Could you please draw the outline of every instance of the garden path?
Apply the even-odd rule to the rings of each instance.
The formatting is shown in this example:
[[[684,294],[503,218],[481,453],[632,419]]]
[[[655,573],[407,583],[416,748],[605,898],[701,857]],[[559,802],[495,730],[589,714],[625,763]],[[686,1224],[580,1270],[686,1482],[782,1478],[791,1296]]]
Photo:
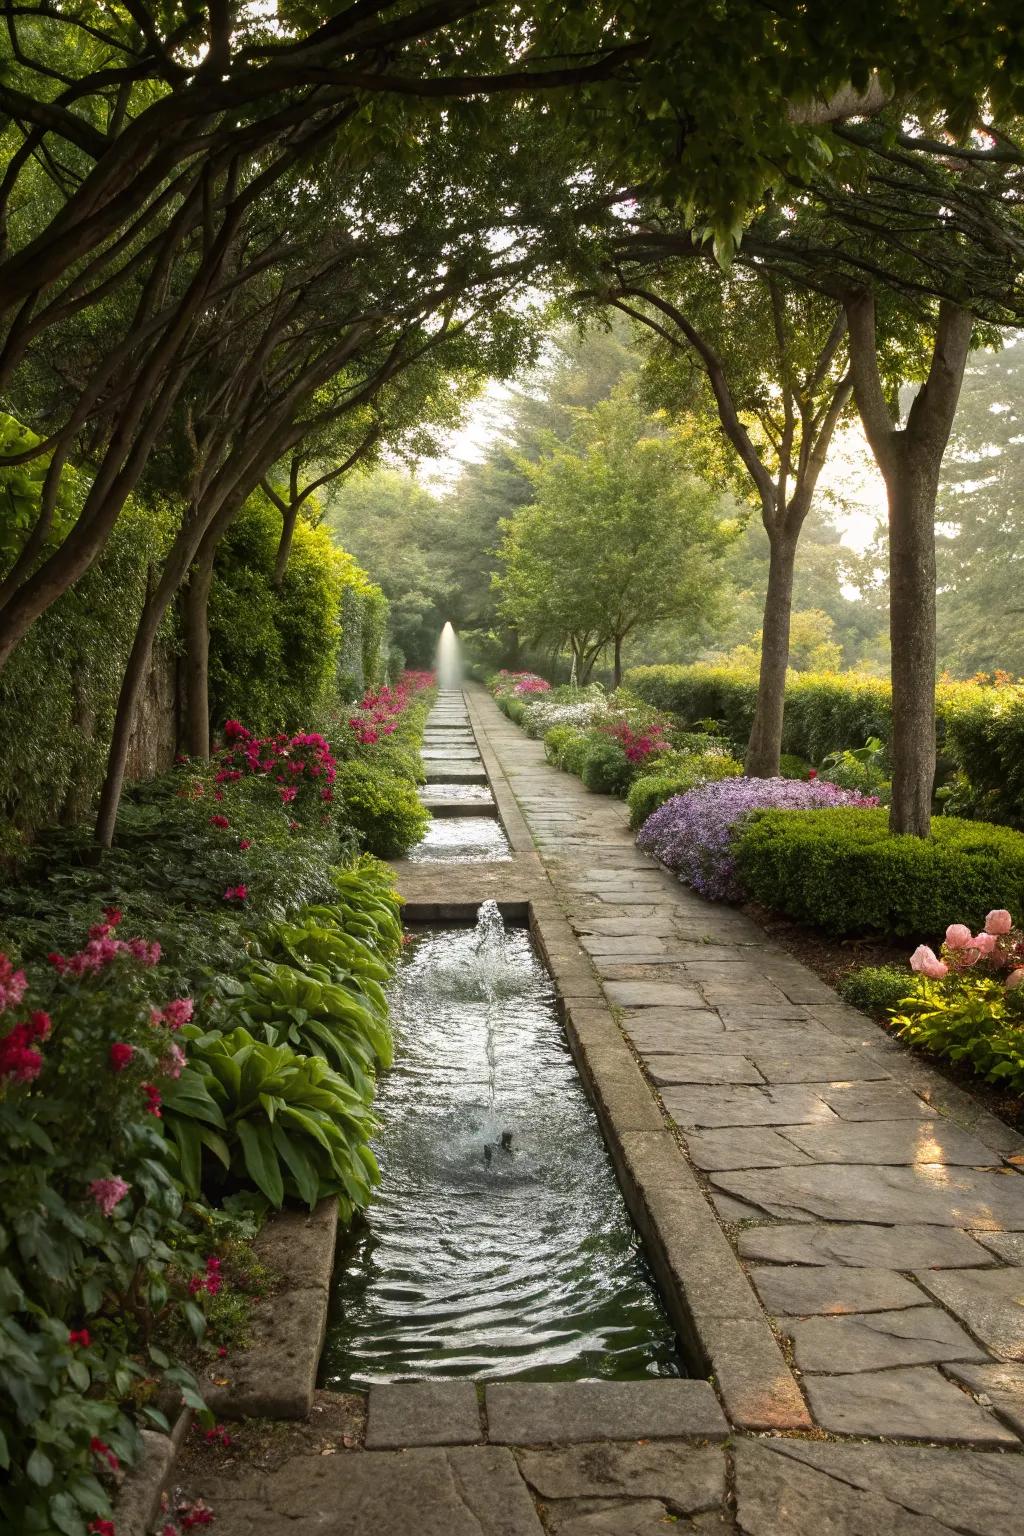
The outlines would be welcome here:
[[[634,847],[623,807],[545,764],[544,754],[477,689],[468,690],[469,715],[512,851],[503,864],[399,864],[401,887],[423,916],[488,896],[569,922],[555,966],[577,1041],[598,1040],[588,1067],[598,1082],[610,1062],[632,1116],[618,1144],[641,1166],[646,1148],[671,1146],[672,1158],[647,1157],[646,1199],[661,1167],[668,1169],[661,1222],[676,1231],[698,1348],[715,1367],[714,1388],[704,1381],[519,1383],[425,1382],[375,1387],[363,1398],[323,1393],[304,1425],[244,1426],[231,1453],[205,1448],[183,1462],[182,1495],[208,1498],[224,1536],[543,1536],[663,1536],[666,1530],[796,1536],[822,1530],[845,1536],[1004,1536],[1020,1527],[1024,1488],[1024,1142],[969,1096],[897,1045],[736,910],[705,903]],[[746,1366],[766,1392],[756,1412],[735,1388]],[[758,1410],[782,1431],[754,1434]],[[618,1112],[613,1091],[603,1107],[613,1126]]]

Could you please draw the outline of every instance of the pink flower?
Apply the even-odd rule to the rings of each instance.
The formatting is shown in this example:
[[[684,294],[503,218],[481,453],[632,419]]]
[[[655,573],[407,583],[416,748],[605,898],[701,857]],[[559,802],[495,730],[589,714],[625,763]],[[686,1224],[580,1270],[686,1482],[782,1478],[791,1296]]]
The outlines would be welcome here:
[[[252,846],[250,838],[240,839],[239,846],[240,851],[247,851]]]
[[[116,1472],[120,1470],[120,1460],[109,1446],[98,1437],[92,1436],[90,1443],[90,1449],[94,1455],[106,1461],[111,1470]]]
[[[236,886],[230,887],[225,890],[223,899],[226,901],[233,901],[244,902],[247,898],[248,893],[246,884],[240,884]]]
[[[978,952],[980,956],[990,956],[996,948],[996,935],[984,931],[972,937],[971,944]]]
[[[165,1075],[173,1079],[180,1078],[182,1070],[186,1063],[186,1054],[177,1043],[172,1041],[169,1045],[166,1053],[160,1063],[160,1071]]]
[[[985,931],[990,934],[999,936],[1009,933],[1013,925],[1012,918],[1010,912],[1004,909],[994,909],[988,913],[985,922]]]
[[[123,915],[119,908],[113,907],[104,908],[103,915],[107,923],[112,927],[118,926],[123,921]]]
[[[93,1180],[88,1187],[90,1194],[105,1216],[109,1218],[117,1206],[129,1192],[131,1186],[119,1177],[113,1176],[108,1178]]]
[[[27,980],[23,970],[15,970],[12,963],[5,954],[0,954],[0,1013],[8,1006],[20,1003],[26,990]]]
[[[116,1529],[113,1521],[105,1519],[96,1519],[89,1524],[88,1529],[90,1536],[116,1536]]]
[[[1006,991],[1013,990],[1024,984],[1024,968],[1017,968],[1008,977],[1006,983]]]
[[[166,1005],[159,1016],[168,1026],[172,1030],[178,1030],[192,1019],[194,1008],[192,999],[188,998],[174,999]]]
[[[963,924],[953,924],[946,929],[945,944],[951,949],[962,950],[972,943],[972,935],[969,927]]]
[[[296,788],[292,787],[285,787],[279,791],[282,803],[286,804],[292,801],[296,798],[298,792]]]
[[[36,1028],[30,1024],[22,1023],[11,1029],[0,1041],[0,1079],[7,1077],[18,1083],[28,1083],[37,1078],[43,1067],[43,1057],[34,1047],[32,1042],[39,1037]]]
[[[910,959],[911,969],[932,979],[939,979],[948,973],[948,965],[937,957],[932,949],[925,945],[921,945],[915,950]]]
[[[162,1101],[160,1093],[156,1086],[150,1083],[142,1083],[140,1088],[147,1100],[146,1112],[157,1118],[162,1118],[160,1105]]]
[[[79,1347],[88,1348],[91,1344],[91,1337],[88,1329],[85,1328],[77,1330],[70,1330],[68,1336],[68,1344],[72,1347]]]
[[[125,1069],[133,1058],[135,1051],[133,1046],[124,1042],[115,1042],[110,1046],[109,1055],[110,1066],[115,1073],[119,1073]]]

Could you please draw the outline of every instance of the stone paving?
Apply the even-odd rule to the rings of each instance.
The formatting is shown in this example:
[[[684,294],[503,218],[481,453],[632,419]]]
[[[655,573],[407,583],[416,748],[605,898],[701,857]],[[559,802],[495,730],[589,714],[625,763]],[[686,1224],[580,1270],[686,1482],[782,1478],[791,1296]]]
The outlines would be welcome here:
[[[642,1150],[676,1137],[721,1225],[717,1234],[743,1287],[752,1287],[809,1409],[796,1433],[757,1436],[735,1431],[711,1384],[699,1380],[632,1383],[411,1383],[371,1389],[364,1450],[329,1432],[284,1455],[189,1471],[189,1489],[214,1503],[221,1536],[418,1533],[428,1536],[662,1536],[665,1531],[921,1536],[950,1532],[1011,1536],[1024,1522],[1024,1142],[971,1097],[906,1052],[734,909],[707,904],[635,849],[622,806],[546,765],[543,753],[475,689],[467,697],[483,760],[474,757],[461,702],[449,696],[430,721],[430,779],[451,784],[486,767],[514,855],[501,869],[408,867],[402,887],[424,912],[494,894],[513,904],[557,901],[578,939],[577,955],[560,954],[588,1008],[603,992],[647,1082],[632,1141]],[[742,1351],[750,1324],[736,1323],[733,1342]]]

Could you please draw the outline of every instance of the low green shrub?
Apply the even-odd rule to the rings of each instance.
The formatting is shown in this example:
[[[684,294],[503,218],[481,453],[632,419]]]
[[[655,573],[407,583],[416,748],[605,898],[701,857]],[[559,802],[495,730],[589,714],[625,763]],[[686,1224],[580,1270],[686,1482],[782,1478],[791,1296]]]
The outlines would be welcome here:
[[[568,725],[551,726],[544,734],[543,740],[546,760],[554,766],[563,767],[562,758],[565,751],[575,741],[584,739],[585,732]]]
[[[1024,835],[1000,826],[943,817],[934,819],[929,840],[889,833],[887,811],[838,808],[812,811],[767,811],[754,814],[741,830],[734,845],[738,880],[747,896],[794,919],[842,936],[874,931],[903,937],[941,932],[952,910],[965,921],[979,925],[991,908],[1024,909]]]
[[[334,789],[347,821],[354,830],[363,850],[383,859],[398,858],[423,838],[430,819],[413,785],[408,780],[388,771],[355,760],[339,765]]]
[[[1024,999],[1021,988],[1007,990],[997,978],[960,975],[940,982],[917,976],[912,995],[900,1001],[900,1011],[891,1019],[900,1037],[917,1047],[958,1064],[969,1066],[979,1077],[1017,1095],[1024,1095]]]
[[[886,1017],[914,988],[915,978],[907,968],[896,965],[858,967],[843,974],[837,982],[837,990],[845,1001],[876,1017]]]
[[[633,780],[627,796],[631,828],[636,831],[658,807],[674,796],[685,793],[700,783],[712,780],[741,776],[743,766],[733,758],[717,753],[666,754],[666,763],[658,762],[658,767],[653,771],[643,773]]]
[[[566,741],[560,752],[558,766],[567,772],[582,777],[583,767],[593,739],[589,733],[585,732],[574,733],[572,738]]]
[[[629,760],[621,744],[606,734],[590,734],[587,738],[587,745],[582,757],[580,776],[586,788],[592,792],[624,796],[636,772],[636,765]]]
[[[782,753],[780,759],[780,776],[788,779],[801,780],[806,780],[809,776],[812,766],[803,758],[793,753]]]

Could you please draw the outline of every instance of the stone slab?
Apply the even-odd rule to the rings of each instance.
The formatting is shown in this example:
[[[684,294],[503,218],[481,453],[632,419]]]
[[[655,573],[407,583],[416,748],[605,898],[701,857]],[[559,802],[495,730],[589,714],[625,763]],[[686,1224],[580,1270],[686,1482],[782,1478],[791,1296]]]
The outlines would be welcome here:
[[[804,1384],[815,1420],[822,1428],[836,1433],[898,1439],[927,1440],[939,1443],[1018,1446],[1017,1438],[987,1410],[974,1402],[936,1369],[921,1367],[829,1376],[810,1376]]]
[[[922,1446],[857,1445],[788,1440],[776,1442],[772,1449],[781,1455],[825,1473],[853,1489],[892,1500],[898,1507],[929,1518],[941,1532],[950,1528],[976,1536],[1010,1536],[1024,1506],[1024,1458],[999,1452],[944,1449]],[[875,1527],[876,1536],[882,1536],[885,1527]]]
[[[813,1427],[806,1403],[776,1339],[760,1315],[756,1320],[719,1316],[702,1319],[701,1339],[730,1421],[739,1428],[762,1431],[806,1430]]]
[[[638,1381],[583,1381],[559,1383],[513,1382],[487,1384],[485,1395],[489,1438],[493,1443],[521,1445],[568,1444],[599,1440],[669,1439],[692,1438],[718,1440],[726,1438],[729,1429],[709,1382],[698,1380],[661,1379]]]
[[[777,1170],[713,1174],[712,1181],[720,1190],[769,1214],[790,1219],[820,1219],[885,1224],[934,1224],[967,1229],[1024,1231],[1024,1181],[1017,1175],[919,1165],[910,1167],[815,1165]]]
[[[729,1127],[724,1129],[687,1132],[685,1137],[688,1153],[695,1166],[704,1171],[779,1167],[810,1163],[810,1159],[787,1139],[774,1130],[762,1127],[746,1128]]]
[[[891,1082],[870,1083],[866,1084],[853,1081],[819,1084],[818,1091],[823,1100],[831,1106],[841,1118],[854,1121],[882,1121],[905,1118],[929,1118],[935,1112],[910,1090]]]
[[[806,1536],[812,1532],[827,1532],[831,1536],[939,1536],[940,1529],[930,1520],[913,1514],[875,1492],[855,1489],[830,1474],[783,1459],[776,1446],[741,1441],[735,1450],[735,1491],[737,1519],[744,1536]]]
[[[368,1402],[368,1417],[365,1444],[368,1449],[393,1449],[418,1446],[474,1444],[483,1439],[476,1387],[472,1381],[452,1380],[403,1382],[370,1386]]]
[[[725,1462],[722,1450],[716,1447],[677,1445],[663,1442],[617,1444],[613,1442],[600,1442],[549,1450],[526,1450],[516,1453],[520,1471],[537,1496],[544,1501],[572,1499],[637,1498],[658,1500],[675,1514],[691,1514],[718,1506],[725,1498]]]
[[[886,1069],[855,1050],[831,1049],[824,1053],[813,1048],[798,1054],[760,1049],[752,1050],[749,1055],[766,1080],[773,1083],[805,1083],[829,1080],[856,1081],[880,1080],[889,1077]]]
[[[990,1406],[1019,1436],[1024,1437],[1024,1365],[1012,1363],[994,1363],[977,1365],[957,1364],[946,1367],[946,1374],[966,1386],[979,1397],[983,1405]]]
[[[295,1456],[240,1482],[227,1475],[208,1477],[200,1491],[215,1512],[217,1536],[279,1536],[286,1529],[290,1536],[391,1536],[414,1531],[416,1536],[544,1536],[534,1503],[509,1451],[494,1445],[451,1449],[415,1448],[403,1451],[355,1452],[322,1456]]]
[[[1024,1270],[1014,1266],[1007,1268],[964,1269],[942,1273],[930,1271],[919,1275],[920,1282],[998,1358],[1005,1361],[1024,1361]]]
[[[892,1121],[843,1121],[823,1126],[796,1126],[786,1128],[784,1133],[815,1162],[831,1163],[907,1165],[918,1164],[956,1164],[974,1167],[993,1164],[993,1154],[977,1139],[950,1121],[938,1120],[901,1119]]]
[[[749,1274],[767,1310],[778,1316],[804,1317],[813,1314],[835,1316],[927,1305],[929,1297],[910,1280],[890,1269],[852,1268],[840,1265],[812,1266],[787,1266],[769,1265],[750,1268]]]
[[[916,1305],[897,1310],[872,1312],[853,1316],[794,1318],[780,1318],[779,1327],[793,1340],[796,1365],[802,1372],[838,1374],[881,1371],[896,1367],[939,1363],[946,1361],[980,1361],[988,1357],[955,1321],[938,1307]]]
[[[729,1087],[699,1086],[666,1088],[660,1093],[668,1114],[683,1128],[740,1126],[774,1126],[835,1120],[834,1112],[815,1091],[799,1085],[764,1088],[738,1085]]]
[[[1024,1268],[1024,1231],[1014,1231],[1012,1232],[982,1232],[978,1234],[978,1239],[991,1254],[1007,1262]],[[977,1259],[979,1264],[985,1260]]]
[[[825,1265],[916,1270],[926,1268],[971,1267],[985,1262],[985,1251],[968,1235],[951,1227],[903,1225],[898,1227],[856,1224],[802,1223],[795,1225],[775,1225],[744,1229],[738,1236],[738,1249],[742,1259],[784,1264]]]
[[[611,1004],[625,1008],[650,1007],[693,1008],[704,1010],[707,1006],[705,1000],[696,987],[674,982],[622,980],[610,980],[605,983],[605,992]]]
[[[649,1055],[640,1047],[648,1073],[656,1085],[685,1084],[763,1084],[763,1077],[746,1057],[722,1053],[662,1053]]]

